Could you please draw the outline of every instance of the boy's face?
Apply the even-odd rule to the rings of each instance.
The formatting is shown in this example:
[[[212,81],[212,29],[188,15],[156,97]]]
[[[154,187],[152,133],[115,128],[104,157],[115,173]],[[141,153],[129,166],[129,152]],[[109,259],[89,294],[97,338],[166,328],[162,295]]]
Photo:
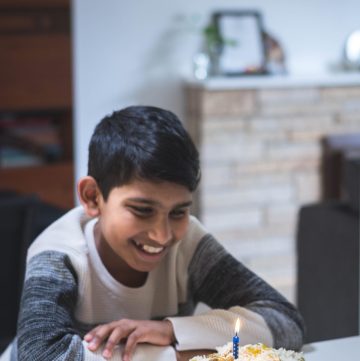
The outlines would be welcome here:
[[[187,230],[189,222],[189,208],[191,204],[192,196],[191,192],[185,187],[174,183],[166,182],[157,183],[135,180],[129,184],[112,189],[106,202],[100,196],[99,209],[99,220],[95,229],[97,247],[101,257],[108,269],[116,269],[120,271],[130,271],[149,272],[157,266],[172,246],[184,236]]]

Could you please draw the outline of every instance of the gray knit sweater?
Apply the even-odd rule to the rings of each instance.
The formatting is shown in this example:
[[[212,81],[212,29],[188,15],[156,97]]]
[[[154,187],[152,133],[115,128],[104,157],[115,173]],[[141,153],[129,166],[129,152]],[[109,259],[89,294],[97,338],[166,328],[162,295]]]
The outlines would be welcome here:
[[[80,206],[69,212],[44,231],[31,246],[28,253],[27,266],[18,325],[17,337],[12,344],[10,361],[67,360],[102,360],[101,350],[97,353],[90,352],[82,339],[85,333],[96,325],[123,318],[146,319],[159,319],[168,318],[173,324],[178,349],[214,348],[231,340],[236,318],[241,318],[240,344],[262,342],[271,346],[299,350],[303,341],[303,326],[301,317],[294,307],[276,291],[234,258],[192,217],[187,235],[171,249],[157,269],[149,273],[145,284],[138,288],[125,287],[112,278],[102,263],[95,247],[92,228],[95,220],[87,219]],[[198,302],[204,303],[211,308],[202,314],[192,315]],[[112,360],[121,360],[120,354],[115,355]]]

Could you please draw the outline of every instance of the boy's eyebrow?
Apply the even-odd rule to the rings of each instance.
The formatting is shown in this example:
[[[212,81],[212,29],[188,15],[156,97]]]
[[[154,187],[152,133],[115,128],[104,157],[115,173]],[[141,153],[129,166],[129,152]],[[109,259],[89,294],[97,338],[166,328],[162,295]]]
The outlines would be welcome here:
[[[132,198],[128,198],[127,201],[135,201],[133,202],[143,203],[149,205],[153,205],[160,206],[162,205],[158,202],[157,201],[146,198],[139,197],[136,197]],[[188,202],[183,202],[175,205],[174,207],[179,208],[188,207],[192,205],[192,201],[186,201]]]

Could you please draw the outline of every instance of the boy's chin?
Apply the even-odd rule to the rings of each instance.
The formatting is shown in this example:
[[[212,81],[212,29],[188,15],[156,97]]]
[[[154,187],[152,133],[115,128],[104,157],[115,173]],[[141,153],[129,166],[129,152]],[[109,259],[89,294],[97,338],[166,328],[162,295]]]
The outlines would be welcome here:
[[[160,263],[159,261],[158,263],[150,264],[138,264],[138,263],[132,267],[133,266],[130,266],[134,271],[142,273],[147,273],[152,271],[158,267]]]

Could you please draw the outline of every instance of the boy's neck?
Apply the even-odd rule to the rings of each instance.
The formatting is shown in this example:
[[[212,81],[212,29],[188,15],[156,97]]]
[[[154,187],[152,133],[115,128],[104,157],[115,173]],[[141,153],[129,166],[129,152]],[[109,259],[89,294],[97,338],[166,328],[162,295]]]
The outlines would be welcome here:
[[[112,268],[104,263],[104,264],[108,271],[112,276],[115,279],[120,283],[125,286],[129,287],[136,288],[143,286],[145,283],[148,275],[149,274],[145,272],[141,272],[134,270],[128,269],[125,271],[119,270],[119,267],[114,267]],[[101,258],[101,253],[100,256]]]

